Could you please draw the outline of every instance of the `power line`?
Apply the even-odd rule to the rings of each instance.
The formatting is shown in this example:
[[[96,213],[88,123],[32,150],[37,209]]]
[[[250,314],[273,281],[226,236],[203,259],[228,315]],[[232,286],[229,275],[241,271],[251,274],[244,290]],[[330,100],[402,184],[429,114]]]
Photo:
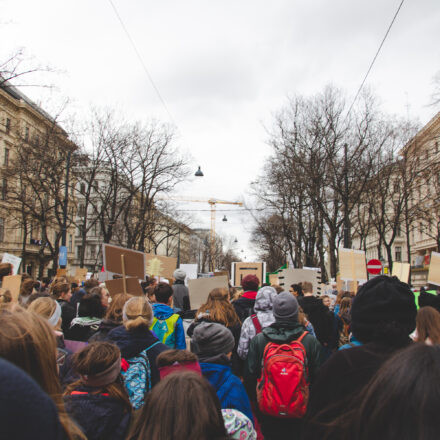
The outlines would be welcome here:
[[[112,0],[108,0],[123,29],[135,53],[143,68],[143,69],[147,76],[158,97],[165,109],[172,123],[177,126],[171,113],[169,110],[167,105],[153,79],[135,43],[123,21],[117,9]]]
[[[369,75],[370,71],[371,71],[380,52],[396,19],[405,0],[401,0],[401,2],[391,22],[381,43],[372,61],[362,82],[348,111],[346,118],[347,119],[360,93]]]

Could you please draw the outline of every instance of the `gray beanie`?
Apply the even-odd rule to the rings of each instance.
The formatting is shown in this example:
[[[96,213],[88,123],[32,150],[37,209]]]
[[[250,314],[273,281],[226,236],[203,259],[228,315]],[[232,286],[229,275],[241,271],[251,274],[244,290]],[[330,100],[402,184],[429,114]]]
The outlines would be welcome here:
[[[184,281],[186,277],[186,272],[183,270],[179,268],[174,271],[173,276],[176,280]]]
[[[235,343],[234,338],[231,331],[221,324],[209,322],[201,322],[200,324],[196,325],[193,334],[192,341],[196,347],[196,354],[206,354],[215,355],[223,353],[228,354],[233,350]]]
[[[297,300],[291,293],[287,292],[282,292],[276,296],[273,301],[273,314],[276,321],[297,321],[298,317],[298,308],[299,308]]]

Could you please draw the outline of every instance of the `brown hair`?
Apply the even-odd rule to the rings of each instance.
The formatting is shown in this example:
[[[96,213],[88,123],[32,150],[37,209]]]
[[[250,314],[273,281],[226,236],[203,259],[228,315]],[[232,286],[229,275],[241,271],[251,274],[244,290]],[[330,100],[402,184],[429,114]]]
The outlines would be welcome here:
[[[50,290],[51,294],[57,299],[60,298],[63,293],[67,293],[71,288],[70,283],[58,282],[53,284],[52,283]]]
[[[239,318],[234,308],[229,301],[229,290],[221,288],[216,288],[211,291],[208,296],[207,302],[199,308],[196,314],[196,320],[205,319],[225,325],[227,327],[232,327],[235,325],[240,324]]]
[[[0,280],[2,280],[4,276],[7,276],[11,274],[12,273],[12,269],[13,267],[11,263],[0,263]]]
[[[155,296],[155,287],[151,285],[146,288],[146,294],[149,300],[152,301],[152,297]]]
[[[341,302],[343,298],[347,297],[351,298],[352,296],[350,292],[346,291],[340,291],[337,295],[335,303],[335,305],[339,305]]]
[[[62,398],[56,362],[56,341],[54,333],[49,324],[42,318],[36,314],[22,309],[18,309],[13,313],[7,310],[0,314],[0,356],[19,367],[29,374],[54,401],[58,409],[60,421],[69,439],[86,439],[81,431],[70,419],[65,410],[64,403]]]
[[[178,374],[171,374],[161,381],[150,392],[136,422],[132,427],[127,439],[182,440],[192,439],[203,440],[224,440],[228,439],[222,415],[220,403],[213,387],[202,377],[193,372],[182,372]]]
[[[120,350],[116,345],[106,342],[92,342],[82,349],[73,355],[72,359],[74,370],[81,376],[95,375],[104,371],[113,365],[117,361],[120,356]],[[132,406],[126,391],[121,374],[120,373],[115,382],[101,387],[97,387],[91,394],[109,394],[110,397],[121,402],[124,406],[126,412],[132,412]],[[80,379],[75,382],[67,386],[64,396],[70,395],[71,392],[85,383]]]
[[[96,279],[92,278],[90,279],[85,281],[84,284],[84,288],[88,294],[94,287],[95,287],[99,286],[100,282]]]
[[[420,309],[417,314],[416,320],[417,338],[417,342],[424,342],[428,337],[432,342],[434,344],[440,344],[440,314],[437,310],[430,306],[427,306]]]
[[[158,368],[173,365],[176,361],[180,364],[198,362],[197,356],[193,353],[187,350],[171,349],[172,350],[167,350],[159,354],[156,359],[156,364]]]
[[[125,312],[127,319],[124,320],[124,326],[128,331],[140,328],[144,328],[149,329],[153,318],[153,312],[151,307],[145,297],[133,297],[125,303],[123,309],[123,313]]]
[[[27,279],[21,282],[20,291],[19,295],[22,296],[30,296],[33,292],[36,282],[32,279]]]
[[[9,289],[0,289],[0,311],[4,309],[9,307],[12,301],[12,295]]]
[[[351,308],[352,302],[351,297],[343,297],[340,303],[340,307],[338,315],[341,316],[345,313],[349,313]]]
[[[277,294],[278,294],[284,291],[284,288],[279,285],[272,285],[272,287],[276,290]]]
[[[311,282],[305,281],[301,283],[302,289],[304,294],[305,293],[313,293],[313,284]]]
[[[123,319],[122,318],[122,313],[125,303],[133,296],[128,294],[121,293],[113,296],[106,313],[105,318],[113,321],[122,323]]]

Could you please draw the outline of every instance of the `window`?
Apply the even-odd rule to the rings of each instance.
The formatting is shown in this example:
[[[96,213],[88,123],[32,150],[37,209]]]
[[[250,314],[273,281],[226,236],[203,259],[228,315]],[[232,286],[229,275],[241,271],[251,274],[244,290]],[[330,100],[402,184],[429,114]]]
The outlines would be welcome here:
[[[6,200],[7,194],[7,181],[6,179],[2,179],[1,196],[1,200]]]
[[[35,135],[34,140],[34,145],[37,147],[39,147],[40,143],[40,140],[38,135]]]
[[[0,242],[3,242],[4,240],[4,234],[5,224],[5,220],[4,218],[0,218]]]
[[[6,118],[5,128],[6,134],[9,134],[10,132],[11,124],[11,120],[10,118]]]
[[[93,259],[96,257],[96,249],[95,245],[92,245],[90,248],[90,258]]]
[[[25,142],[28,142],[29,140],[29,127],[26,127],[25,130],[25,134],[24,138]]]
[[[400,246],[396,246],[395,249],[395,261],[397,262],[401,262],[402,260],[402,248]]]
[[[82,246],[78,246],[77,249],[77,258],[79,259],[81,256],[82,250]]]
[[[86,188],[85,183],[81,183],[80,188],[80,192],[81,194],[85,194],[86,190]]]
[[[7,148],[5,148],[4,155],[4,165],[6,168],[9,164],[9,151],[11,151]]]
[[[84,217],[85,215],[85,205],[81,204],[80,203],[78,211],[78,215],[81,217]]]
[[[72,252],[72,248],[73,240],[72,234],[69,234],[68,250],[68,252]]]

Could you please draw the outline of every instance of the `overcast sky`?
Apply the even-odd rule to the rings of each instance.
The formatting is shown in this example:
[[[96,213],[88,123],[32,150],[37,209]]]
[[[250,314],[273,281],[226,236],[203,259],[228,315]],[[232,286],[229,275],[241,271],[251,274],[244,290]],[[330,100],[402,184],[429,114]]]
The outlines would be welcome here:
[[[179,146],[192,156],[192,169],[201,164],[205,177],[197,179],[179,189],[179,193],[205,199],[242,200],[246,195],[249,183],[259,174],[265,157],[271,152],[265,143],[267,138],[264,126],[270,126],[272,116],[285,102],[288,95],[317,93],[329,82],[341,87],[354,96],[401,0],[276,0],[271,2],[258,0],[205,0],[169,1],[113,0],[179,131]],[[61,0],[0,0],[0,60],[21,46],[36,60],[63,72],[49,77],[57,86],[54,97],[67,96],[73,101],[69,110],[81,118],[91,105],[117,107],[130,119],[154,118],[170,122],[170,117],[149,81],[108,0],[78,0],[69,2]],[[434,110],[427,106],[432,89],[432,77],[440,68],[440,0],[406,0],[367,82],[380,96],[385,111],[418,118],[425,124],[434,114]],[[239,240],[237,251],[243,249],[248,261],[256,254],[248,240],[252,219],[246,214],[227,213],[228,223],[221,222],[223,211],[217,214],[218,231]],[[209,227],[209,212],[193,212],[193,227]],[[42,90],[27,88],[23,91],[36,100],[42,97]],[[182,209],[208,209],[208,204],[182,205]],[[219,205],[219,210],[235,208]]]

